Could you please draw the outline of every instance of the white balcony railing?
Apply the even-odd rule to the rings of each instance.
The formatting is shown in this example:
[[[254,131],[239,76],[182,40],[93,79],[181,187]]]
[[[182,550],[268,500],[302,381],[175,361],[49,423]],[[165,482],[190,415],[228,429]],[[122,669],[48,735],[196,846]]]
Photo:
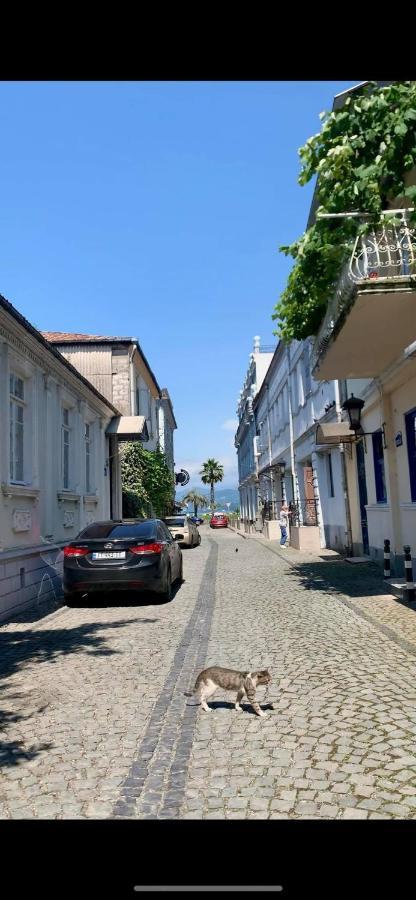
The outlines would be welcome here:
[[[344,266],[336,283],[312,350],[311,360],[312,370],[316,369],[329,344],[339,330],[353,302],[357,292],[402,291],[416,290],[416,226],[409,224],[408,217],[409,210],[400,209],[384,211],[385,223],[375,229],[369,229],[366,234],[357,237],[349,260]],[[388,221],[390,216],[400,220],[399,225]]]

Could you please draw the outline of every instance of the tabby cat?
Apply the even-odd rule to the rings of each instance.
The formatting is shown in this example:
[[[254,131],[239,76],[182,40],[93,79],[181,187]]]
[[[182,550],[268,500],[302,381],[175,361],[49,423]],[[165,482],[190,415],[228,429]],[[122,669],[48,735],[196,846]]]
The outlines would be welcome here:
[[[241,711],[240,702],[245,694],[255,713],[259,716],[267,715],[260,707],[255,698],[256,686],[269,684],[272,680],[268,670],[259,670],[251,672],[241,672],[217,666],[212,666],[202,671],[198,676],[193,690],[185,693],[186,697],[196,695],[198,701],[206,712],[211,710],[206,701],[214,694],[215,690],[219,687],[225,690],[237,691],[235,710]]]

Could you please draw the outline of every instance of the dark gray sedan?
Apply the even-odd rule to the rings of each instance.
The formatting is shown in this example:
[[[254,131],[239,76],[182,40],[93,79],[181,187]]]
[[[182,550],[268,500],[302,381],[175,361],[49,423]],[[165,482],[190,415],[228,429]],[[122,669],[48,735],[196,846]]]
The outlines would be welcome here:
[[[148,590],[156,592],[168,602],[172,597],[172,584],[176,581],[182,581],[182,551],[164,523],[157,519],[130,521],[108,521],[92,523],[79,533],[76,539],[64,548],[63,585],[66,605],[85,594],[93,592],[129,590]]]

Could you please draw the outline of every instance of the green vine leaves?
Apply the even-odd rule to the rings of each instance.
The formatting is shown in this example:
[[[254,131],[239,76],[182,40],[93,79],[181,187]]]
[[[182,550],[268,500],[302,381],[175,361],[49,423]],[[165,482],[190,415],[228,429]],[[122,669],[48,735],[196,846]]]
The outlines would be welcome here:
[[[348,96],[343,107],[330,113],[321,113],[322,129],[299,150],[301,169],[298,181],[303,186],[317,175],[318,212],[337,213],[356,211],[369,214],[371,223],[375,225],[379,223],[382,210],[398,198],[416,206],[416,185],[409,184],[409,172],[416,166],[416,81],[404,81],[380,88],[373,81],[358,94]],[[278,335],[285,340],[302,339],[315,334],[326,311],[327,303],[342,265],[351,252],[356,236],[366,230],[369,220],[349,219],[330,220],[316,219],[313,225],[293,244],[280,247],[280,251],[296,260],[272,317],[279,322]],[[416,213],[411,216],[416,222]]]
[[[134,495],[135,505],[142,515],[146,515],[150,504],[156,516],[163,516],[171,504],[174,492],[174,478],[167,464],[165,456],[160,450],[150,451],[143,448],[139,442],[128,442],[121,463],[121,471],[123,492]]]

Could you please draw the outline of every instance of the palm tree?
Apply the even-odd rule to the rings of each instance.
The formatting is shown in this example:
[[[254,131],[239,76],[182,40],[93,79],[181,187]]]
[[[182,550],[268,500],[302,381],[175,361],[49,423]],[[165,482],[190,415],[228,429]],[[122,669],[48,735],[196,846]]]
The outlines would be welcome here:
[[[201,481],[205,484],[210,484],[211,488],[210,492],[211,508],[213,513],[215,506],[214,484],[222,481],[224,476],[223,466],[216,460],[212,458],[208,458],[203,464],[202,470],[200,471]]]
[[[197,516],[199,507],[203,507],[208,505],[208,501],[206,497],[198,493],[197,491],[191,490],[183,499],[183,501],[192,503],[194,507],[194,515]]]

